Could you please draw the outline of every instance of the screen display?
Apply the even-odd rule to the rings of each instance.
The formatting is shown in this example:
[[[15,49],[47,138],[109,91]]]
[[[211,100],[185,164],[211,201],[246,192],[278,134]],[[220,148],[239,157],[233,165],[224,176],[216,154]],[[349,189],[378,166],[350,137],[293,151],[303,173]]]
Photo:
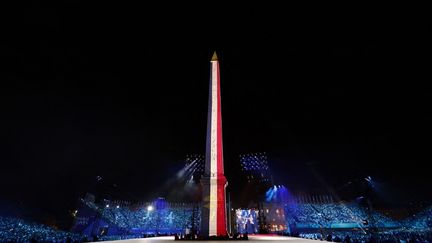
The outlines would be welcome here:
[[[244,234],[245,233],[251,234],[259,232],[258,231],[258,224],[257,220],[258,210],[250,209],[237,209],[236,212],[236,225],[238,233]]]

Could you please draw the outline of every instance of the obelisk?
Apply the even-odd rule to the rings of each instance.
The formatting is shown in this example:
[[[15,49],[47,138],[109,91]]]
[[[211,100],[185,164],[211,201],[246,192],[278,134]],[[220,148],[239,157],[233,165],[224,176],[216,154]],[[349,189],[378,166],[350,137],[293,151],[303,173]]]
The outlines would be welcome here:
[[[205,236],[227,235],[226,222],[226,212],[225,189],[227,185],[227,181],[224,175],[223,148],[222,143],[222,128],[221,105],[220,80],[219,62],[215,51],[211,59],[209,95],[207,130],[206,150],[205,165],[205,173],[201,181],[203,188],[203,203],[201,219],[201,228],[200,235]]]

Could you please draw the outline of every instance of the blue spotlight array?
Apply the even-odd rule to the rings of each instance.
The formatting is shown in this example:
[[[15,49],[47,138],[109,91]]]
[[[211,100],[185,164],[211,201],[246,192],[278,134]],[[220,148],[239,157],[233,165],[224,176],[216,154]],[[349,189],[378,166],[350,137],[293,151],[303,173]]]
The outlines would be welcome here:
[[[270,188],[267,191],[265,195],[266,202],[283,202],[281,203],[288,202],[291,198],[291,196],[287,188],[283,185],[275,185]]]

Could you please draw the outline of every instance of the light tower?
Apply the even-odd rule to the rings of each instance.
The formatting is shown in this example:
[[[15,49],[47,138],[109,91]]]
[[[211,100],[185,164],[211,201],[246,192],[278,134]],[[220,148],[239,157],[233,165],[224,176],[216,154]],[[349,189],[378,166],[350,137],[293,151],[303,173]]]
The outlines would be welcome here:
[[[227,185],[227,181],[224,175],[222,136],[221,102],[220,87],[220,79],[219,64],[216,52],[214,52],[211,61],[210,86],[209,91],[208,117],[207,124],[206,156],[205,157],[205,172],[201,181],[203,188],[203,201],[201,227],[201,236],[227,235],[226,220],[226,212],[225,189]]]

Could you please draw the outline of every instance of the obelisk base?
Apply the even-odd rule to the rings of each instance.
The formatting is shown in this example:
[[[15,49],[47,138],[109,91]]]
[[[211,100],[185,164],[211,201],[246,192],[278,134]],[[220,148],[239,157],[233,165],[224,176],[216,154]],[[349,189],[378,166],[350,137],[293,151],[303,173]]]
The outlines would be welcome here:
[[[202,177],[201,182],[203,189],[203,201],[201,217],[201,228],[200,235],[204,237],[215,236],[222,236],[227,235],[226,220],[226,211],[225,190],[227,185],[227,181],[224,175],[220,175],[217,177]]]

